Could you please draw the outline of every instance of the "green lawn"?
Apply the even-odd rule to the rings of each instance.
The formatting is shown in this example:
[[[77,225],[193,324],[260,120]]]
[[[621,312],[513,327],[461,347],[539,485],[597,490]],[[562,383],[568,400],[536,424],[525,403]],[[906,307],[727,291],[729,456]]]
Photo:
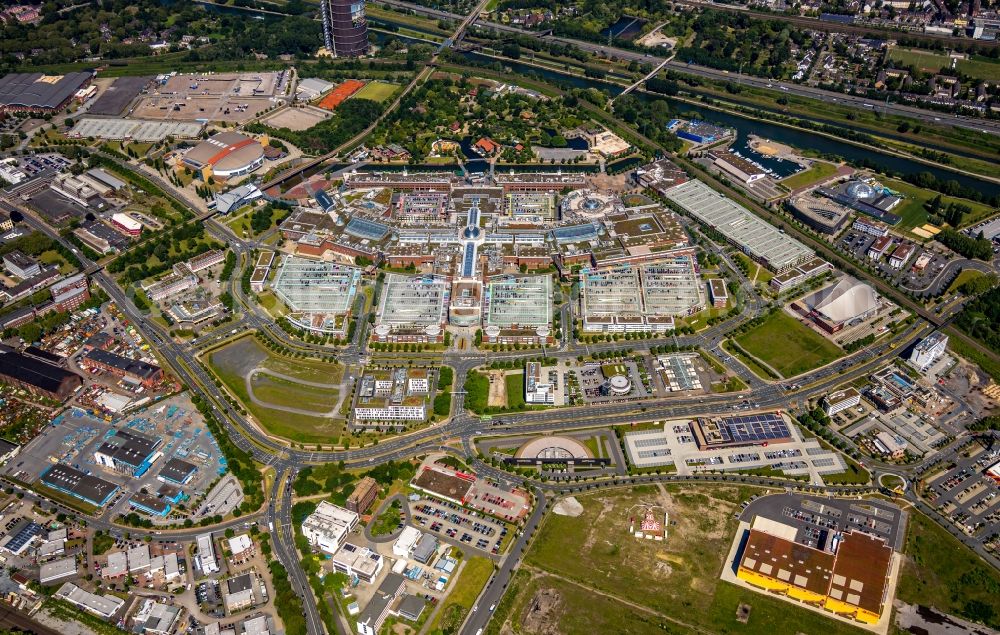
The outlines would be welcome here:
[[[901,194],[906,198],[892,211],[903,218],[896,228],[905,230],[921,226],[927,222],[927,215],[926,204],[936,197],[938,193],[918,187],[903,181],[882,177],[879,181],[887,187]],[[963,218],[962,227],[973,224],[995,213],[994,209],[989,206],[966,199],[946,196],[942,195],[941,199],[944,206],[954,203],[964,204],[973,210]]]
[[[791,190],[826,180],[833,176],[837,170],[837,166],[833,164],[822,161],[817,161],[809,168],[779,182]]]
[[[980,271],[973,269],[966,269],[961,271],[959,275],[955,279],[949,286],[946,292],[949,293],[953,292],[965,283],[985,275]]]
[[[717,633],[742,633],[760,635],[768,635],[806,633],[841,634],[855,634],[860,635],[866,631],[825,617],[821,614],[795,607],[786,601],[720,581],[717,587],[707,618],[708,623]],[[747,604],[752,608],[747,624],[740,623],[736,618],[736,611],[740,604]]]
[[[373,100],[380,103],[389,100],[395,93],[399,87],[395,84],[391,84],[379,81],[370,81],[355,94],[353,98]]]
[[[774,312],[761,324],[736,338],[737,343],[751,355],[756,357],[785,377],[792,377],[834,361],[843,355],[843,351],[833,343],[810,329],[785,312],[780,310]]]
[[[906,555],[896,595],[904,602],[931,606],[948,613],[979,621],[994,629],[1000,628],[1000,574],[987,565],[971,551],[933,521],[920,513],[910,513],[906,544]]]
[[[397,528],[400,518],[401,505],[397,499],[380,515],[373,521],[371,531],[372,535],[377,536],[389,535]]]
[[[508,408],[517,409],[524,407],[525,403],[524,393],[525,389],[525,385],[524,372],[505,375],[505,380],[507,396],[507,404]]]
[[[328,412],[336,405],[339,395],[339,390],[322,388],[307,385],[262,373],[258,373],[252,381],[253,394],[260,400],[273,405],[298,408],[315,412],[319,414]]]
[[[949,56],[945,54],[940,53],[896,47],[892,47],[889,55],[890,59],[901,62],[905,65],[915,65],[918,69],[936,73],[949,64]]]
[[[428,631],[433,632],[439,628],[445,633],[457,633],[463,621],[488,581],[494,570],[492,561],[484,557],[471,557],[466,562],[459,578],[451,582],[451,590],[442,605]],[[486,608],[480,606],[480,611]]]

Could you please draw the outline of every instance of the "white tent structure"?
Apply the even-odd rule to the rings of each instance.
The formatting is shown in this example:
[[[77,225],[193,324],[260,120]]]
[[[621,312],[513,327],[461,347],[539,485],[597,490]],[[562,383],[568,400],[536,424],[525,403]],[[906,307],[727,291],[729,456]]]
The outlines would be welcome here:
[[[872,314],[878,308],[878,297],[872,287],[853,278],[844,278],[820,298],[813,309],[830,322],[837,324]]]

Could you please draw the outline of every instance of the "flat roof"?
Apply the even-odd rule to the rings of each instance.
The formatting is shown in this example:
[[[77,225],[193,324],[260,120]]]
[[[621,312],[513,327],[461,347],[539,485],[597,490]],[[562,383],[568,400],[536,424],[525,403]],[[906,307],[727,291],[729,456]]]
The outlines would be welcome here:
[[[72,72],[59,76],[47,76],[40,73],[12,73],[0,78],[0,106],[14,108],[37,108],[54,109],[60,106],[94,76],[91,72]]]
[[[182,484],[196,471],[197,467],[193,464],[175,457],[166,462],[160,471],[159,476],[174,483]]]
[[[490,280],[485,289],[484,304],[484,312],[487,324],[504,328],[516,326],[523,327],[547,326],[551,320],[552,283],[549,274],[539,276],[507,276]]]
[[[669,189],[665,193],[667,197],[701,222],[721,232],[727,239],[751,254],[764,260],[772,269],[779,271],[813,258],[813,251],[798,241],[784,234],[734,201],[722,195],[701,181],[692,180]]]
[[[143,379],[149,379],[161,370],[159,367],[140,360],[136,360],[126,357],[101,349],[91,349],[86,355],[84,359],[106,365],[121,371],[126,374]]]
[[[80,471],[70,466],[62,464],[55,464],[42,473],[40,481],[45,485],[70,494],[98,506],[103,506],[119,488],[118,485]]]

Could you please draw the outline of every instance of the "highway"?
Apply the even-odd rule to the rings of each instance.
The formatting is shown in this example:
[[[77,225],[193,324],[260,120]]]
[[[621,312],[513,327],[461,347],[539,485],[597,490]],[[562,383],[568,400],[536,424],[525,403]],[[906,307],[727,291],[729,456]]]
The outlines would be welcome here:
[[[664,58],[650,54],[592,42],[551,35],[480,19],[476,21],[476,26],[502,33],[510,33],[572,45],[587,52],[609,58],[648,63],[684,74],[722,81],[734,81],[746,85],[809,98],[864,110],[876,109],[884,114],[909,117],[928,124],[949,125],[989,134],[1000,135],[1000,121],[974,118],[948,113],[940,113],[902,104],[887,103],[790,82],[784,82],[745,75],[740,75],[689,63],[685,60]],[[384,4],[413,11],[418,14],[441,19],[455,19],[462,17],[447,12],[428,8],[401,0],[385,0]]]

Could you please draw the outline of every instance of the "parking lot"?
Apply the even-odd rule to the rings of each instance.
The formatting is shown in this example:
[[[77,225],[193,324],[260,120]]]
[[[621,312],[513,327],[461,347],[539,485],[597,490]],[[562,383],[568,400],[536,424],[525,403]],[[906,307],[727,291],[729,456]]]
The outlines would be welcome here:
[[[970,456],[954,455],[951,469],[932,471],[925,483],[922,496],[968,535],[984,540],[1000,531],[1000,485],[985,472],[1000,460],[1000,450],[986,451],[977,443],[970,448]]]
[[[903,268],[897,270],[889,265],[888,255],[894,247],[887,249],[885,255],[876,262],[868,258],[868,250],[877,239],[870,235],[850,230],[840,239],[838,247],[858,261],[868,264],[887,275],[891,281],[926,297],[934,297],[943,293],[951,281],[949,276],[935,282],[936,278],[950,262],[950,258],[918,246]],[[916,270],[915,266],[923,253],[927,253],[930,257],[920,270]],[[894,245],[913,242],[904,239],[894,238]]]
[[[510,530],[506,523],[465,509],[453,503],[442,502],[424,498],[411,505],[414,524],[421,528],[451,539],[460,543],[494,555],[499,555],[504,539]]]
[[[873,499],[842,499],[830,497],[803,496],[796,494],[784,493],[770,496],[754,497],[742,503],[743,511],[737,514],[740,519],[749,523],[758,515],[793,526],[798,530],[794,541],[816,548],[822,549],[835,533],[855,530],[882,538],[897,552],[902,550],[905,533],[905,513],[897,507],[887,502]]]

